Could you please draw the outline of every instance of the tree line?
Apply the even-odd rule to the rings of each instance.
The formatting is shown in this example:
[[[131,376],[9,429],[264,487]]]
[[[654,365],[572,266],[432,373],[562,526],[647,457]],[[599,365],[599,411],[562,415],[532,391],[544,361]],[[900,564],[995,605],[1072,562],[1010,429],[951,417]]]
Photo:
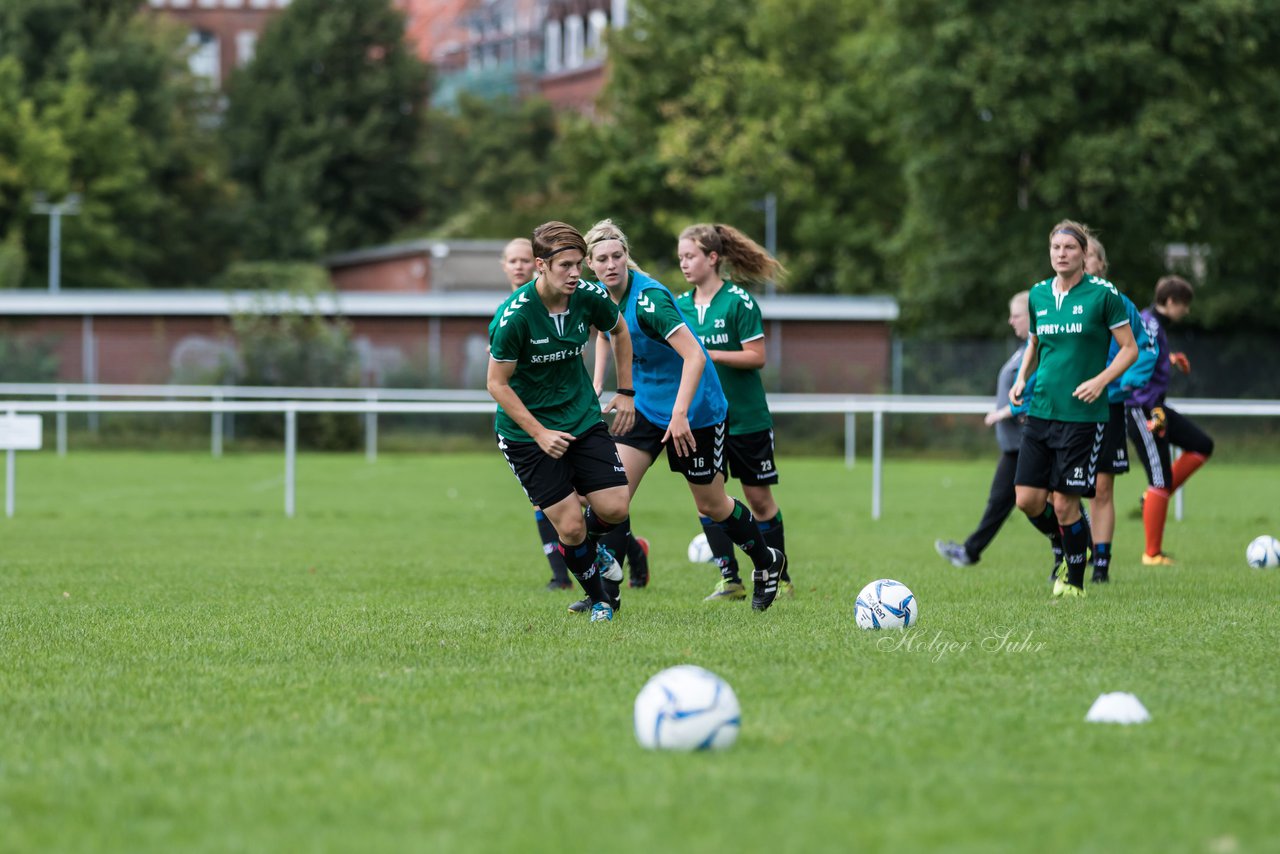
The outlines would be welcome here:
[[[1275,0],[1134,0],[1126,5],[1079,0],[1043,7],[1007,0],[758,0],[632,1],[629,26],[609,34],[609,80],[592,119],[554,113],[545,102],[463,99],[448,109],[428,108],[434,74],[403,41],[404,21],[387,0],[296,0],[262,34],[253,60],[216,94],[188,71],[181,28],[129,0],[9,0],[0,16],[0,283],[41,286],[49,223],[30,209],[36,195],[82,194],[82,210],[64,229],[63,268],[67,286],[122,287],[217,286],[238,263],[313,261],[326,253],[414,236],[509,237],[552,217],[583,224],[610,215],[628,230],[636,258],[658,271],[674,271],[673,234],[692,221],[727,221],[762,239],[764,195],[778,199],[778,246],[793,292],[894,294],[903,306],[904,328],[941,335],[997,333],[1008,295],[1047,275],[1046,235],[1055,221],[1069,215],[1101,230],[1116,283],[1141,305],[1169,264],[1169,245],[1189,246],[1198,263],[1197,321],[1207,328],[1271,328],[1280,305],[1280,263],[1268,246],[1280,209],[1280,11]]]

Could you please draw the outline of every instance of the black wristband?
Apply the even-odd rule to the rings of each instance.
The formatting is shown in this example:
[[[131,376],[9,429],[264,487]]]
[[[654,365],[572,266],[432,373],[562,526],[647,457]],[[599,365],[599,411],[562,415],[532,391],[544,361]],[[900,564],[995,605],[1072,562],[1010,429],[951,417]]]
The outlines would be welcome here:
[[[620,388],[616,390],[616,394],[625,396],[630,397],[635,397],[635,390],[627,388]]]

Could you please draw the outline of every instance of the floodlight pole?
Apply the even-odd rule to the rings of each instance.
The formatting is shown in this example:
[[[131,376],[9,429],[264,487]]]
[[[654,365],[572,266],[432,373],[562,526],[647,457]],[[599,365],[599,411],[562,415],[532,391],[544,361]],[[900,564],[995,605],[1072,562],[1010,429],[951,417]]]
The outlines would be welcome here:
[[[48,287],[50,293],[60,293],[61,216],[65,215],[75,215],[79,213],[81,196],[74,193],[69,195],[60,202],[50,203],[45,200],[44,194],[37,194],[36,199],[31,208],[33,212],[50,216],[50,229]]]

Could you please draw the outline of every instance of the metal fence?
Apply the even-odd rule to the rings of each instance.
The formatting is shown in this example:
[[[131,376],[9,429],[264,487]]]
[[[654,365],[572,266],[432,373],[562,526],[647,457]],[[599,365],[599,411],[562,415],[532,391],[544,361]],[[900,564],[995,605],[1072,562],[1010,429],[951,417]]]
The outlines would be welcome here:
[[[296,512],[297,415],[301,413],[348,413],[365,415],[366,455],[371,463],[377,459],[377,416],[391,414],[485,414],[494,412],[494,403],[485,392],[451,390],[270,388],[176,386],[34,385],[0,384],[0,393],[28,399],[0,399],[0,411],[13,415],[21,413],[51,413],[58,417],[58,454],[67,453],[65,416],[69,413],[203,413],[211,415],[211,453],[220,457],[222,448],[220,413],[276,413],[284,418],[285,470],[284,513],[291,518]],[[882,514],[884,415],[949,415],[982,414],[991,408],[990,396],[785,395],[769,395],[769,407],[774,414],[843,415],[845,427],[845,465],[853,468],[857,415],[872,416],[872,470],[871,517],[878,520]],[[1280,418],[1280,400],[1231,400],[1187,399],[1170,401],[1181,412],[1191,415]],[[9,483],[13,483],[14,450],[8,451]],[[105,396],[165,399],[100,400]],[[12,494],[7,495],[6,512],[13,516]],[[1181,492],[1176,511],[1181,518]],[[242,399],[268,395],[271,399]]]

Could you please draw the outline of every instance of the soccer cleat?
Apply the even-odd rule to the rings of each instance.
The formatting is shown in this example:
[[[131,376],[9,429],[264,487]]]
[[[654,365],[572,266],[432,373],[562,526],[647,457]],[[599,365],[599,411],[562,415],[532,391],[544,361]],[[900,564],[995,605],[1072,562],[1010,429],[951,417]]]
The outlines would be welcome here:
[[[1144,552],[1142,556],[1142,564],[1148,566],[1173,566],[1177,564],[1170,556],[1162,552],[1153,555],[1149,555]]]
[[[621,582],[623,575],[622,567],[610,551],[602,547],[598,547],[594,563],[594,567],[606,581],[616,583]]]
[[[941,557],[947,560],[955,567],[965,567],[973,564],[963,546],[951,540],[935,540],[935,549]]]
[[[703,600],[708,602],[715,601],[722,601],[741,600],[747,597],[745,587],[741,581],[732,581],[722,578],[717,584],[715,590]]]
[[[1091,580],[1092,583],[1109,583],[1109,571],[1106,569],[1101,569],[1095,568]]]
[[[786,565],[786,558],[784,554],[776,549],[770,548],[770,552],[773,557],[773,562],[765,569],[757,569],[753,571],[753,583],[752,608],[759,611],[767,610],[771,606],[777,595],[780,576]]]
[[[777,598],[785,598],[789,599],[794,598],[794,587],[791,580],[779,580]]]
[[[1086,592],[1083,588],[1069,584],[1064,581],[1056,583],[1053,595],[1056,597],[1067,598],[1083,598],[1087,596]]]
[[[593,604],[590,597],[587,597],[572,603],[568,606],[568,611],[571,613],[584,613],[589,612]]]
[[[572,589],[573,585],[571,581],[553,578],[546,584],[546,590],[551,591],[558,591]]]
[[[648,559],[650,546],[648,540],[642,537],[633,537],[636,548],[629,550],[628,556],[629,566],[629,586],[633,588],[642,588],[648,585],[650,579]]]
[[[612,621],[614,614],[613,608],[608,603],[602,602],[598,602],[591,605],[590,618],[590,622]]]

